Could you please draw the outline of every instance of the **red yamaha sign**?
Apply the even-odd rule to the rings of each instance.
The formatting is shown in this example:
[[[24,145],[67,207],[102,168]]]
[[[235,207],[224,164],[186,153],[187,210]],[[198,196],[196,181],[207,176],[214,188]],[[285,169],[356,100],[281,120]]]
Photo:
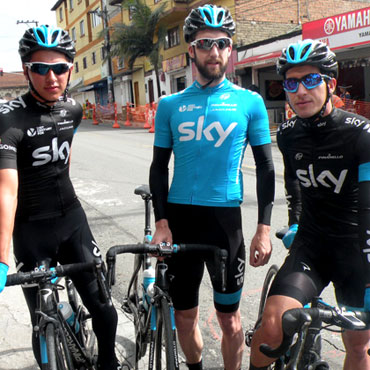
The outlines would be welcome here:
[[[303,24],[302,29],[302,35],[303,39],[311,38],[312,39],[318,39],[327,43],[332,49],[336,49],[370,43],[370,9],[369,7],[329,17],[315,21]]]

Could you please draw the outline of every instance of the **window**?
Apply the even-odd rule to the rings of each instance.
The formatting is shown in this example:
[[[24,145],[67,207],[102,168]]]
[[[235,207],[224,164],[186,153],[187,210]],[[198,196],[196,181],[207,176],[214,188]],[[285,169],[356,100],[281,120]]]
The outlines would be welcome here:
[[[80,35],[81,37],[85,35],[85,30],[84,21],[83,19],[80,23]]]
[[[101,60],[104,60],[106,55],[105,49],[104,45],[102,48],[101,46]]]
[[[85,56],[83,59],[83,68],[86,69],[87,67],[87,59]]]
[[[99,16],[99,15],[95,13],[91,13],[92,21],[92,26],[93,28],[96,27],[101,24],[101,16]],[[98,8],[96,9],[94,10],[99,13],[100,12],[100,8]]]
[[[63,20],[63,8],[62,5],[59,9],[59,19],[61,23]]]
[[[154,2],[155,4],[160,2],[162,0],[154,0]]]
[[[75,72],[78,73],[79,71],[79,67],[78,62],[75,62]]]
[[[133,16],[134,11],[135,13],[135,8],[134,6],[130,6],[129,9],[129,20],[132,20]]]
[[[123,69],[124,67],[124,57],[119,57],[117,60],[117,65],[118,69]]]
[[[179,28],[178,27],[174,27],[176,28],[169,29],[165,38],[165,49],[171,48],[180,44]]]
[[[75,27],[73,29],[72,27],[71,33],[73,42],[74,41],[76,41],[76,31]]]
[[[74,8],[74,1],[73,0],[69,0],[69,4],[70,10],[71,12]]]
[[[96,52],[92,52],[92,63],[93,65],[96,64]]]

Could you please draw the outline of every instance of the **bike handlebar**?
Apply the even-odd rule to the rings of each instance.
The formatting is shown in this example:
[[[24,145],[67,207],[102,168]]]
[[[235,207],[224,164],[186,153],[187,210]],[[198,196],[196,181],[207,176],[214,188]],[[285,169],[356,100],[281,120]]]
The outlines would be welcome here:
[[[115,281],[115,263],[117,254],[127,253],[142,254],[150,254],[156,257],[167,257],[173,254],[189,252],[199,252],[208,253],[212,252],[217,266],[218,263],[220,268],[215,270],[220,274],[221,278],[222,290],[226,291],[226,261],[229,253],[225,250],[213,245],[201,244],[177,244],[163,243],[157,244],[139,243],[137,244],[129,244],[112,246],[108,251],[106,255],[106,259],[108,267],[108,286],[114,285]]]
[[[82,272],[94,272],[97,277],[98,283],[102,297],[102,302],[112,306],[110,295],[106,283],[105,274],[104,274],[102,261],[97,262],[90,262],[59,265],[54,268],[41,268],[33,271],[25,272],[19,272],[7,275],[6,286],[12,286],[24,284],[36,284],[59,277],[63,277]]]
[[[294,335],[304,330],[310,325],[312,321],[320,320],[327,324],[334,325],[349,330],[360,330],[365,329],[368,323],[370,323],[370,312],[352,311],[348,311],[342,308],[328,306],[324,308],[313,307],[315,308],[296,308],[288,310],[284,313],[282,318],[283,338],[282,342],[275,350],[266,344],[260,344],[260,351],[267,356],[273,358],[277,358],[286,353],[292,344]]]

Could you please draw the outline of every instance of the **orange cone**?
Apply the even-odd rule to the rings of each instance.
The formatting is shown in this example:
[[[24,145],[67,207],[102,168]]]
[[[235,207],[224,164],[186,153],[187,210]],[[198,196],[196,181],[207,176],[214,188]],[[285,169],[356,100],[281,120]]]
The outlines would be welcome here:
[[[114,115],[115,119],[114,123],[112,127],[115,128],[120,128],[120,125],[118,124],[117,117],[117,105],[118,104],[114,103]]]
[[[96,116],[96,107],[94,103],[93,105],[93,123],[91,124],[96,125],[98,125],[99,122],[97,121]]]
[[[127,102],[126,113],[126,121],[124,125],[127,126],[132,126],[132,124],[130,122],[129,117],[130,113],[130,109],[129,102]]]

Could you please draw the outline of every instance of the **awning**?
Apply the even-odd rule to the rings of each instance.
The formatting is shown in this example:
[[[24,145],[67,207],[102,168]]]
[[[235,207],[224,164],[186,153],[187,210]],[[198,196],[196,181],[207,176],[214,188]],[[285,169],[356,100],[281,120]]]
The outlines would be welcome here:
[[[83,92],[88,91],[94,89],[94,85],[89,85],[82,87],[76,90],[79,92]]]
[[[70,82],[68,89],[70,92],[74,90],[79,86],[83,84],[83,78],[77,78],[77,79]]]
[[[247,67],[259,65],[270,64],[275,62],[276,58],[277,58],[281,55],[281,51],[275,51],[277,52],[272,52],[260,55],[255,56],[251,56],[240,61],[234,64],[236,69],[241,69]]]

